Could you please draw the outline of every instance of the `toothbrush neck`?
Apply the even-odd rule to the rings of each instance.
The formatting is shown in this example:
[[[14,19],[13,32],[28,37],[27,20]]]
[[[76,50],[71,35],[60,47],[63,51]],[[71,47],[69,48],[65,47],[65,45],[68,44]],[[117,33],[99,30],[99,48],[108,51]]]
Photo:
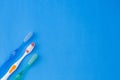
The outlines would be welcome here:
[[[19,59],[22,61],[26,55],[26,53]]]
[[[23,60],[26,55],[25,53],[19,60],[18,63],[19,63]]]

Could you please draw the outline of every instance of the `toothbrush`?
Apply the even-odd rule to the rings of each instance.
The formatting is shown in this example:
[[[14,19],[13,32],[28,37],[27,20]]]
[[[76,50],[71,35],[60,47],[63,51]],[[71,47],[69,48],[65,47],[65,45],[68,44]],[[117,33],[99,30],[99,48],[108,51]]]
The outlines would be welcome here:
[[[17,74],[14,80],[22,80],[22,77],[23,75],[31,66],[37,59],[38,58],[38,54],[34,54],[28,62],[26,66],[25,66],[19,74],[18,72],[18,76]]]
[[[26,49],[22,57],[12,65],[8,71],[1,79],[2,80],[7,80],[10,75],[16,70],[24,58],[30,53],[31,53],[31,52],[33,49],[35,45],[35,43],[33,41]]]
[[[2,63],[4,64],[0,67],[0,78],[5,74],[13,62],[15,58],[16,60],[16,58],[18,54],[20,50],[21,52],[21,50],[25,45],[32,37],[33,36],[33,32],[29,32],[24,39],[22,43],[18,48],[13,51],[12,52],[8,58],[5,62],[6,63]]]

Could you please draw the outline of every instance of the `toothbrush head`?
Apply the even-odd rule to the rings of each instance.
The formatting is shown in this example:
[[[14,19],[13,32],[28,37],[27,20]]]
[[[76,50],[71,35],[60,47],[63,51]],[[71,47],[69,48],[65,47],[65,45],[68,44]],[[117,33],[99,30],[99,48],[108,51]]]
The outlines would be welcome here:
[[[25,43],[32,38],[32,37],[34,33],[33,32],[29,32],[24,39],[23,43],[24,42]]]
[[[28,54],[32,51],[35,46],[35,43],[33,41],[26,49],[25,53]]]
[[[29,61],[28,64],[31,65],[37,60],[38,56],[38,54],[34,54]]]

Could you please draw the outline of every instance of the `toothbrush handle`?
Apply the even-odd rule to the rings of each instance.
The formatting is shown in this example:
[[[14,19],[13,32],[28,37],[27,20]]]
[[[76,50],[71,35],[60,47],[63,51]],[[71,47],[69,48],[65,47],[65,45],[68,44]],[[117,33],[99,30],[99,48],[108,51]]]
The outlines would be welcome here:
[[[23,55],[19,60],[10,67],[7,73],[3,76],[1,80],[7,80],[8,77],[16,70],[23,59],[24,59],[25,55]]]
[[[14,80],[21,80],[21,79],[24,74],[30,67],[31,66],[27,64],[25,67],[26,68],[21,69],[23,70],[19,72],[16,76]]]
[[[4,77],[0,79],[1,80],[7,80],[10,75],[8,72]]]
[[[0,78],[7,72],[9,68],[13,63],[14,59],[17,57],[17,53],[20,51],[24,44],[25,43],[22,43],[19,48],[18,48],[12,52],[8,58],[3,64],[0,68]]]
[[[16,53],[19,51],[17,49],[15,50],[14,51],[4,63],[0,68],[0,78],[4,75],[12,64],[13,59],[16,57]]]
[[[20,72],[20,74],[24,74],[30,67],[30,65],[26,65],[24,69]]]

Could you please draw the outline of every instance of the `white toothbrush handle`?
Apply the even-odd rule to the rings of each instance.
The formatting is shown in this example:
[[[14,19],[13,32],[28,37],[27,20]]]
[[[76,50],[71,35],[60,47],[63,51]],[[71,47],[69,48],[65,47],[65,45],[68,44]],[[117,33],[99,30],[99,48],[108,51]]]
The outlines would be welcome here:
[[[7,80],[10,75],[8,72],[7,74],[5,74],[3,78],[0,79],[2,80]]]
[[[26,55],[24,54],[19,60],[10,67],[9,71],[5,74],[1,80],[7,80],[8,78],[17,68]]]
[[[19,65],[25,57],[26,56],[25,52],[24,55],[14,64],[17,65],[18,68]]]

